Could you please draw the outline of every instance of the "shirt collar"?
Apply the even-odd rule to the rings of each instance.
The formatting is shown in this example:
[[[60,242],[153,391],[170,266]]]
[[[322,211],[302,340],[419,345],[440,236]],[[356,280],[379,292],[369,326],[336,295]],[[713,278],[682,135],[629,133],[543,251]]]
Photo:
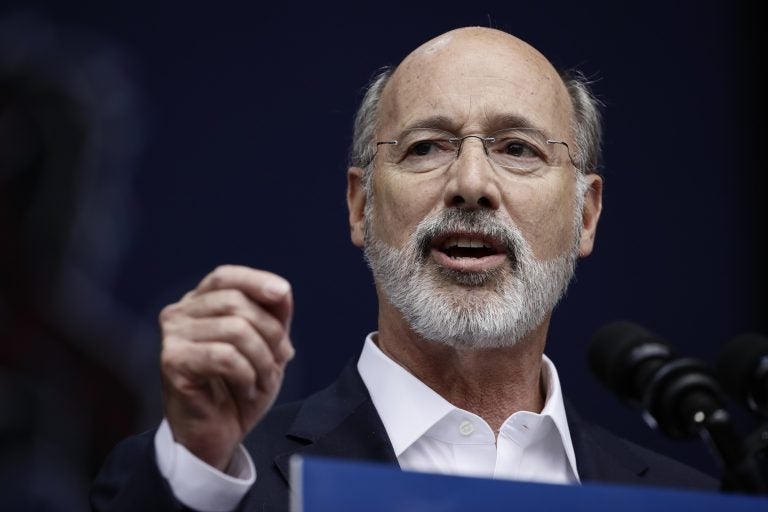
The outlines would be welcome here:
[[[450,403],[381,351],[373,340],[374,332],[366,337],[364,347],[358,362],[358,370],[387,432],[397,457],[448,414],[459,409]],[[546,393],[544,406],[539,416],[549,416],[557,429],[573,474],[578,478],[575,456],[565,412],[563,399],[557,372],[553,363],[544,355],[542,359],[542,385]]]
[[[358,370],[371,396],[374,405],[383,423],[394,449],[395,454],[398,458],[405,450],[445,416],[455,409],[455,407],[381,351],[373,340],[375,332],[368,335],[358,363]]]
[[[569,463],[574,476],[579,479],[575,455],[567,420],[561,388],[557,371],[554,364],[546,355],[542,355],[542,379],[543,387],[546,391],[545,404],[540,414],[551,417],[559,434],[561,440]]]

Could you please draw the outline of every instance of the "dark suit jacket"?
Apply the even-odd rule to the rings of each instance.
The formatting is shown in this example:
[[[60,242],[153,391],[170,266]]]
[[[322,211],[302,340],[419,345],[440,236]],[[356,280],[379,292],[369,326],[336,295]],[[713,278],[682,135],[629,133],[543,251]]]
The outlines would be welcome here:
[[[276,407],[244,441],[253,458],[257,472],[256,483],[243,500],[238,510],[256,512],[288,509],[288,481],[290,456],[297,454],[375,461],[396,465],[397,461],[387,434],[355,365],[349,364],[334,384],[303,401]],[[716,490],[717,481],[680,463],[619,438],[604,430],[581,419],[571,408],[567,407],[567,415],[581,481],[592,481]],[[121,511],[184,510],[175,501],[166,482],[159,473],[155,462],[153,431],[126,440],[118,445],[107,460],[92,487],[91,500],[94,511]]]

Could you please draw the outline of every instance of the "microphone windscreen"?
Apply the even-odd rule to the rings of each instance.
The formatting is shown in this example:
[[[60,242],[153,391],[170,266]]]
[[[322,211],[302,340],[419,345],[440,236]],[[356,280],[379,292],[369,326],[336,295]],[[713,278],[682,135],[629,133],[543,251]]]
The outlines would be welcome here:
[[[635,376],[632,372],[632,367],[649,356],[656,356],[669,357],[672,351],[670,347],[662,340],[643,327],[628,321],[617,321],[603,326],[593,333],[588,349],[588,361],[591,370],[601,383],[624,398],[632,399],[637,397],[628,396],[634,393],[633,387]]]

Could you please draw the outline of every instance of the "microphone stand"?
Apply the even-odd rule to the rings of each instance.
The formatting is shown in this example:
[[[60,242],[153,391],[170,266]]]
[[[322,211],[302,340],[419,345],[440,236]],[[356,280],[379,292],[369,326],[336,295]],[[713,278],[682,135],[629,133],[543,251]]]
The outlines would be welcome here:
[[[743,492],[757,494],[768,494],[768,424],[763,424],[743,440],[741,456],[732,460],[729,464],[725,464],[726,470],[721,484],[721,491]],[[710,428],[706,430],[709,436]]]
[[[762,426],[745,439],[740,438],[733,427],[730,415],[723,406],[718,384],[699,361],[685,358],[673,361],[665,365],[652,379],[644,398],[647,409],[656,420],[661,428],[674,437],[679,437],[684,434],[697,434],[718,456],[724,468],[721,490],[728,492],[740,492],[752,494],[768,494],[768,424]]]

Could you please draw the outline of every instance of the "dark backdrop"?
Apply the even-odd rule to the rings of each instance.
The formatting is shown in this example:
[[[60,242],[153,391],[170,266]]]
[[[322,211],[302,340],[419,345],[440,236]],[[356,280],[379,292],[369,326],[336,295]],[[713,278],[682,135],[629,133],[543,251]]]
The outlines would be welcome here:
[[[595,89],[606,104],[605,179],[604,209],[594,255],[582,262],[569,294],[554,316],[548,350],[558,367],[566,394],[586,413],[620,432],[715,473],[717,469],[700,442],[673,443],[645,427],[636,412],[626,409],[594,382],[585,365],[585,347],[593,330],[609,320],[629,319],[645,325],[673,342],[683,353],[712,361],[725,340],[745,330],[768,332],[761,292],[765,289],[763,127],[754,49],[758,38],[753,11],[737,2],[454,2],[390,2],[308,5],[292,2],[233,6],[223,3],[105,2],[74,0],[66,2],[10,2],[6,12],[22,7],[46,14],[48,19],[94,35],[114,46],[130,65],[142,102],[144,148],[134,170],[131,235],[113,291],[119,299],[152,324],[161,306],[176,299],[219,263],[238,263],[275,271],[293,282],[296,304],[293,337],[297,350],[280,400],[295,399],[329,382],[360,347],[365,334],[376,327],[376,309],[372,279],[357,249],[349,243],[345,201],[345,162],[353,112],[365,83],[378,66],[397,63],[412,49],[441,32],[464,25],[491,26],[510,31],[536,46],[559,67],[578,67],[595,79]],[[158,379],[155,356],[146,358],[147,379]],[[156,348],[159,338],[150,336],[140,342]]]

